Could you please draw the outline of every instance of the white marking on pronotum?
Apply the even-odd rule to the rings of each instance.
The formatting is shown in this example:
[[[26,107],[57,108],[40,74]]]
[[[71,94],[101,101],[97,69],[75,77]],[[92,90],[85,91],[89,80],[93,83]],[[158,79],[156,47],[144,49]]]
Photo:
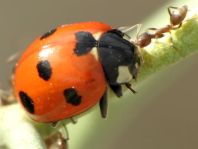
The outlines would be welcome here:
[[[97,42],[99,40],[102,34],[102,32],[98,32],[94,34],[93,35],[94,38]]]
[[[98,52],[96,47],[93,47],[90,53],[94,56],[97,61],[98,59]]]
[[[127,66],[119,66],[118,69],[118,76],[116,82],[119,83],[126,83],[132,80],[132,75],[129,70]]]
[[[97,47],[93,47],[90,53],[98,60],[98,52],[97,49],[98,51]],[[99,40],[102,34],[102,32],[98,32],[98,33],[93,34],[94,39],[97,41]]]

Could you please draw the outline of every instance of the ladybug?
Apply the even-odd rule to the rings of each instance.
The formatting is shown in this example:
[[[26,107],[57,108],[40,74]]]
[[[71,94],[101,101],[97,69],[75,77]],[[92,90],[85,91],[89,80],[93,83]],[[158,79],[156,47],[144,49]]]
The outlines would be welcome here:
[[[135,92],[131,86],[130,81],[137,76],[137,66],[139,63],[138,49],[136,44],[130,41],[121,30],[113,28],[106,24],[98,22],[84,22],[80,23],[63,25],[49,31],[36,39],[27,49],[22,55],[15,67],[13,82],[14,90],[17,99],[26,110],[31,118],[39,122],[51,122],[53,123],[79,114],[89,109],[99,102],[102,117],[106,117],[107,111],[107,91],[109,87],[118,97],[122,96],[122,85],[124,85],[132,91]]]

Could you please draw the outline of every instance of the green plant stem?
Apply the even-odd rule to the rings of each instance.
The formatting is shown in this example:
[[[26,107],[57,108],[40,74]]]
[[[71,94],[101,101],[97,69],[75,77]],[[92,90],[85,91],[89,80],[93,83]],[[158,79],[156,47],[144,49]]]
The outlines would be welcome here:
[[[13,105],[2,107],[0,109],[0,140],[1,144],[6,144],[7,147],[11,149],[45,149],[46,147],[39,133],[33,125],[26,118],[26,117],[22,111],[20,109],[22,108],[17,104],[13,104]]]
[[[183,58],[190,55],[197,51],[198,51],[198,21],[197,16],[193,16],[196,18],[190,20],[183,24],[184,25],[180,28],[172,31],[171,34],[165,36],[165,38],[161,39],[163,40],[157,39],[150,45],[142,50],[142,56],[144,60],[143,66],[141,68],[140,73],[138,79],[142,81],[145,77],[149,76],[157,71],[162,69],[162,68],[166,67],[171,64],[173,64],[177,62]]]

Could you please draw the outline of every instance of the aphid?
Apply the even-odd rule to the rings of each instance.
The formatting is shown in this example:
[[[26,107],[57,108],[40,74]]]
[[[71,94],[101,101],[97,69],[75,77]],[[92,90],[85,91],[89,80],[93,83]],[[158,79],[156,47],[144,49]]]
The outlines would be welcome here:
[[[161,28],[149,28],[147,32],[145,32],[138,36],[138,38],[136,42],[138,46],[142,48],[145,47],[150,44],[152,39],[155,38],[155,39],[160,38],[164,36],[164,33],[170,32],[172,30],[177,29],[182,26],[183,21],[185,18],[188,11],[188,9],[186,5],[179,7],[168,7],[168,11],[170,18],[170,24],[165,26]],[[154,32],[148,32],[152,30]]]

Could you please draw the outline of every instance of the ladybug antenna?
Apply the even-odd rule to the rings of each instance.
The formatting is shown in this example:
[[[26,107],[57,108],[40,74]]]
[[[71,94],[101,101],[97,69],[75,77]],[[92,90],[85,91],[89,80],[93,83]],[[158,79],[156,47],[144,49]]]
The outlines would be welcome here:
[[[130,86],[133,86],[129,83],[126,83],[125,85],[129,90],[135,94],[136,93],[138,93]]]
[[[134,37],[129,35],[135,31],[136,31],[136,32],[135,36],[136,35],[135,39],[136,38],[135,40],[137,40],[139,36],[141,29],[142,24],[136,24],[132,26],[127,26],[119,27],[118,30],[119,30],[126,36],[130,39],[130,42],[133,42],[134,39],[131,38]]]

